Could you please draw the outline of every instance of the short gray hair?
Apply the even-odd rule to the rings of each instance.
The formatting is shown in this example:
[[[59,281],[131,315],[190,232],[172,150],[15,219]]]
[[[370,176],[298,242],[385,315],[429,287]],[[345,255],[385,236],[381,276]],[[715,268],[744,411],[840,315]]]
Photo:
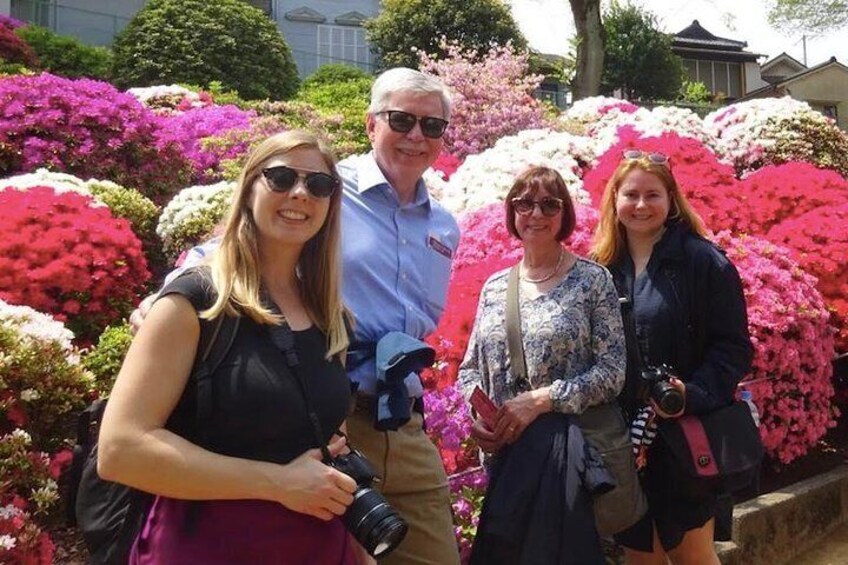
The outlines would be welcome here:
[[[406,67],[397,67],[385,71],[379,75],[372,86],[370,104],[367,112],[373,114],[386,110],[389,98],[395,93],[409,91],[421,94],[437,94],[441,100],[445,119],[449,121],[452,108],[451,94],[445,84],[436,77]]]

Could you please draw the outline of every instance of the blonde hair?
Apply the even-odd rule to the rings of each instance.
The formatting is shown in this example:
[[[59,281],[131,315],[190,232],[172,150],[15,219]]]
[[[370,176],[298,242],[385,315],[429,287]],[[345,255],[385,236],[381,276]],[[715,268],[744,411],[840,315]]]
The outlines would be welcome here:
[[[209,309],[200,313],[202,318],[211,319],[221,315],[245,315],[261,324],[279,324],[283,319],[262,305],[262,288],[256,223],[248,205],[254,183],[262,173],[262,167],[269,159],[298,148],[314,149],[320,153],[332,175],[339,179],[335,166],[335,156],[326,144],[311,132],[292,130],[274,135],[260,143],[250,154],[239,177],[225,225],[220,246],[211,259],[212,281],[218,297]],[[348,344],[344,308],[340,295],[340,223],[342,190],[340,186],[330,198],[328,214],[322,227],[305,245],[298,260],[297,269],[301,298],[313,322],[327,337],[327,358],[344,351]]]
[[[599,221],[595,231],[591,255],[594,260],[603,265],[609,265],[617,260],[626,250],[626,235],[623,227],[618,219],[616,211],[616,203],[618,192],[626,176],[634,170],[638,169],[654,175],[660,180],[668,192],[670,200],[670,206],[668,219],[677,220],[689,226],[692,231],[701,236],[706,236],[707,232],[702,219],[691,207],[679,187],[668,164],[653,163],[646,158],[625,159],[618,166],[607,184],[601,200],[599,212]]]

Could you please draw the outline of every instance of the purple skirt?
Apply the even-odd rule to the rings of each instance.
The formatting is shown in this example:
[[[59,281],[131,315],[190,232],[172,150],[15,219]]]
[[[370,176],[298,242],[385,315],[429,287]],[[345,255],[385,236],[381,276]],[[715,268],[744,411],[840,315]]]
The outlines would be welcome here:
[[[356,565],[356,559],[353,544],[341,520],[336,518],[326,522],[310,516],[292,511],[277,503],[258,500],[229,500],[192,502],[157,496],[148,516],[146,523],[136,540],[130,556],[129,565],[235,564]]]

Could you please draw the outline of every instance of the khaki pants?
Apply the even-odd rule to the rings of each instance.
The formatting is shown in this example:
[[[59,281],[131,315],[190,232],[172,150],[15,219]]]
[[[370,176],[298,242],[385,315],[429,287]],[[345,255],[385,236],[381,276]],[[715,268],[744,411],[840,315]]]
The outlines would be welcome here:
[[[378,488],[409,525],[409,530],[404,540],[387,558],[380,560],[380,564],[397,565],[459,565],[459,558],[451,511],[447,478],[438,451],[422,429],[423,416],[413,411],[411,421],[397,431],[382,432],[374,429],[372,414],[357,409],[347,420],[347,428],[352,444],[366,456],[383,479]]]

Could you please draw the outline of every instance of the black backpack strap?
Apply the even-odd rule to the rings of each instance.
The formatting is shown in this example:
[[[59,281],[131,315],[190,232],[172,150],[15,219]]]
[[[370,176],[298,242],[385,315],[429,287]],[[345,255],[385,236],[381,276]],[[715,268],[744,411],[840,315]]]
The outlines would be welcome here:
[[[222,313],[214,320],[200,319],[200,337],[198,345],[198,355],[192,375],[195,381],[196,391],[196,432],[201,445],[207,444],[209,424],[212,416],[213,406],[212,376],[228,353],[235,339],[241,320],[241,316],[230,316]]]

